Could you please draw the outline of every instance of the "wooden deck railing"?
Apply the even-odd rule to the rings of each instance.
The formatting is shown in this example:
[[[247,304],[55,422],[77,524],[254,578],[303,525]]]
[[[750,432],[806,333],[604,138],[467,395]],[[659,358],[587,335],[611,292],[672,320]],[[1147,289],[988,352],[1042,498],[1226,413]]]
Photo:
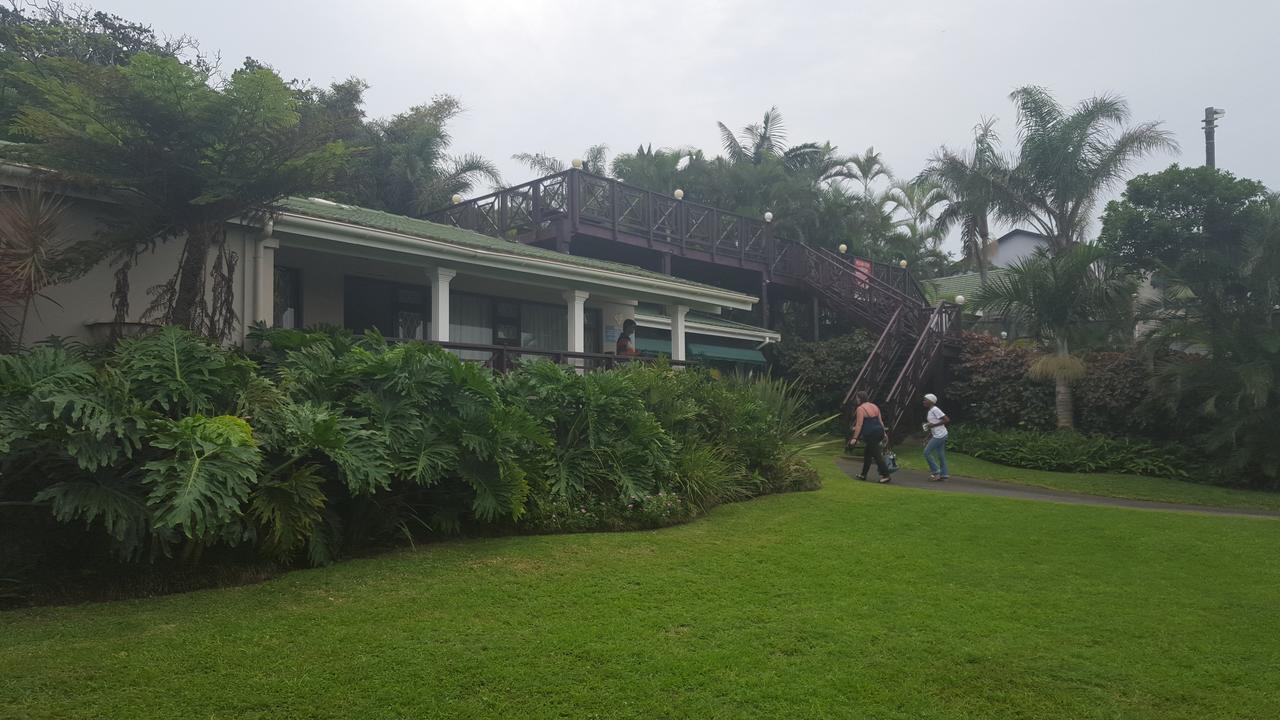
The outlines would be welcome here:
[[[522,362],[545,360],[558,364],[590,371],[612,369],[632,363],[651,363],[663,359],[673,367],[696,367],[699,363],[687,360],[680,361],[649,355],[622,356],[613,354],[544,350],[488,344],[427,341],[460,356],[464,361],[477,362],[500,373],[507,372],[515,368]],[[410,339],[392,338],[388,342],[410,342]]]

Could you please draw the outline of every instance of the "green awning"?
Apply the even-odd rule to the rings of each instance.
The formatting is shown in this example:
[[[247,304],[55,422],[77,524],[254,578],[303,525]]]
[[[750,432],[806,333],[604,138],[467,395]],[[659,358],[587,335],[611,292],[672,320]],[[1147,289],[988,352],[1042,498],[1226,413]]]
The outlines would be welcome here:
[[[766,364],[765,358],[761,352],[753,348],[747,348],[699,343],[689,343],[686,348],[690,359],[698,359],[756,364],[762,366]],[[661,355],[670,355],[671,345],[669,340],[638,337],[635,342],[637,351],[644,353],[649,353]]]
[[[691,357],[697,359],[702,358],[726,361],[765,365],[766,361],[762,353],[754,348],[747,348],[717,345],[712,345],[696,343],[689,343],[688,352]]]

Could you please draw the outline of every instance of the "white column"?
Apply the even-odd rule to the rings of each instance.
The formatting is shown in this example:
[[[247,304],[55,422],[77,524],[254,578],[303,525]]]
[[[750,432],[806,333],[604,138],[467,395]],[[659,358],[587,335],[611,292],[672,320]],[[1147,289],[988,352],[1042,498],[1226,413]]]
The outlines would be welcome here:
[[[257,240],[254,246],[254,261],[253,265],[254,285],[253,321],[262,323],[269,327],[274,323],[274,270],[276,250],[279,246],[279,241],[268,236]]]
[[[686,346],[685,342],[686,326],[686,317],[689,307],[680,305],[673,305],[669,307],[671,334],[671,360],[682,361],[686,360]]]
[[[584,305],[589,296],[588,292],[572,290],[562,293],[567,305],[568,314],[567,351],[580,353],[585,351],[585,310]]]
[[[436,267],[428,270],[429,280],[431,287],[431,317],[430,340],[437,342],[449,342],[450,306],[450,282],[456,275],[456,271],[446,268]]]

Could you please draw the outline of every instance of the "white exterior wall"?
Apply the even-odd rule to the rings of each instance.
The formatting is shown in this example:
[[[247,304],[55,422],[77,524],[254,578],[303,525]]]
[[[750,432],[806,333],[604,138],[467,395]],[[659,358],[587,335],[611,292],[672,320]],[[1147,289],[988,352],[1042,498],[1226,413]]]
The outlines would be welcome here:
[[[88,323],[112,321],[114,317],[111,296],[115,288],[115,273],[119,266],[105,261],[72,282],[47,288],[44,293],[48,299],[35,299],[26,326],[23,342],[27,344],[53,336],[67,337],[83,341],[91,340]],[[175,274],[183,242],[180,237],[163,243],[138,257],[130,274],[129,321],[139,322],[151,301],[148,289],[165,283]],[[239,321],[233,340],[240,341],[244,338],[245,319],[252,314],[251,294],[253,290],[249,267],[252,263],[252,244],[247,241],[247,231],[234,227],[227,232],[228,248],[239,255],[234,278],[234,302]],[[93,204],[69,201],[59,233],[67,243],[91,239],[98,226],[97,213]],[[207,281],[206,290],[211,298],[211,281]],[[211,252],[209,262],[210,269],[216,252]]]
[[[992,267],[1006,268],[1032,256],[1038,248],[1047,247],[1047,241],[1043,238],[1033,234],[1014,231],[998,244],[990,260]]]

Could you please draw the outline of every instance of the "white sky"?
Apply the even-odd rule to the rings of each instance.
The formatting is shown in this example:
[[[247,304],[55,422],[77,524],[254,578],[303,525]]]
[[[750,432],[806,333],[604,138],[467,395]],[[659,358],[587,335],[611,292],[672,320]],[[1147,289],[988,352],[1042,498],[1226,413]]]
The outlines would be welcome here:
[[[1110,91],[1128,98],[1135,121],[1162,120],[1182,145],[1182,155],[1151,158],[1136,170],[1203,162],[1202,109],[1209,104],[1229,110],[1217,132],[1217,165],[1280,190],[1280,148],[1274,129],[1280,119],[1280,1],[1128,0],[916,2],[591,0],[490,2],[475,0],[254,1],[100,0],[92,5],[171,34],[193,34],[207,51],[220,51],[228,68],[249,54],[284,74],[322,84],[356,75],[370,82],[366,107],[371,116],[394,114],[441,92],[458,96],[469,110],[454,126],[454,152],[477,152],[499,163],[508,184],[527,180],[532,174],[509,158],[514,152],[546,152],[566,160],[603,141],[614,155],[646,142],[658,147],[692,144],[713,154],[719,150],[717,119],[735,129],[757,120],[770,105],[780,106],[792,142],[829,140],[847,153],[874,145],[899,175],[913,176],[939,144],[963,145],[981,115],[996,116],[1007,144],[1016,136],[1008,92],[1019,84],[1044,84],[1064,103]]]

